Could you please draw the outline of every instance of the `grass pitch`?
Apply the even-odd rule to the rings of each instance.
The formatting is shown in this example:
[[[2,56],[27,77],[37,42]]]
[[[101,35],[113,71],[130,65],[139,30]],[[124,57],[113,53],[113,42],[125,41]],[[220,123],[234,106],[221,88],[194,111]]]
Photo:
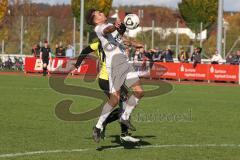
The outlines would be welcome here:
[[[96,119],[85,122],[73,122],[63,121],[57,118],[55,114],[55,106],[61,99],[70,99],[75,100],[70,110],[75,113],[83,112],[96,107],[102,102],[101,100],[83,96],[74,96],[61,94],[54,91],[48,86],[48,78],[40,77],[30,77],[10,75],[0,75],[0,89],[1,93],[0,100],[0,159],[24,160],[28,159],[35,160],[86,160],[109,159],[120,160],[124,159],[139,160],[152,159],[167,160],[172,159],[185,160],[216,159],[237,160],[240,156],[240,87],[234,86],[182,85],[173,85],[174,89],[170,93],[150,98],[143,98],[138,107],[134,112],[132,117],[133,123],[137,128],[133,135],[142,139],[141,143],[137,145],[122,143],[119,140],[120,127],[117,121],[108,126],[106,134],[106,139],[98,144],[94,143],[91,137],[93,125],[96,123]],[[68,79],[67,83],[98,89],[97,82],[90,83],[84,82],[79,79]],[[153,89],[149,85],[146,89]]]

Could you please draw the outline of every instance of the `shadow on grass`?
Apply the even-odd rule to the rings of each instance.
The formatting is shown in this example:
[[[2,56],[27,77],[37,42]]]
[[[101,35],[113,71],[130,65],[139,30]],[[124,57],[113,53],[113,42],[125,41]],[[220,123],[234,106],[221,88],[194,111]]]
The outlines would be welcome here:
[[[137,143],[128,142],[124,142],[120,140],[120,136],[118,135],[111,135],[113,136],[109,136],[114,139],[111,141],[114,145],[101,146],[96,149],[98,151],[108,150],[112,150],[120,148],[127,149],[140,149],[139,146],[145,146],[152,145],[152,144],[142,139],[150,138],[154,138],[157,137],[152,135],[144,136],[135,136],[133,137],[141,139],[141,141]]]

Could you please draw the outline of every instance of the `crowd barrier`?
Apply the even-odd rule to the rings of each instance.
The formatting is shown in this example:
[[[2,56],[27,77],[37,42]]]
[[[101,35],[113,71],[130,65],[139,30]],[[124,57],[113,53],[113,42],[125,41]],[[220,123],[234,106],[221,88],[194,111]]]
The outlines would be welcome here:
[[[223,64],[219,65],[215,64],[199,64],[195,67],[193,67],[193,64],[189,63],[169,63],[155,62],[152,67],[151,71],[150,72],[150,77],[155,79],[158,78],[166,78],[179,80],[196,80],[215,81],[234,82],[238,82],[240,85],[240,66],[236,65],[231,65]]]
[[[181,81],[182,80],[198,80],[209,81],[209,82],[213,81],[236,82],[240,84],[240,66],[236,65],[231,65],[223,64],[219,65],[215,64],[216,65],[210,64],[199,64],[194,68],[192,63],[170,63],[156,62],[152,65],[151,70],[148,62],[145,66],[142,62],[136,63],[132,62],[140,76],[144,75],[153,79],[158,79],[162,78],[167,79],[173,79]],[[48,68],[51,73],[69,73],[71,66],[76,63],[76,59],[62,58],[54,58],[49,64]],[[83,61],[83,62],[79,69],[73,74],[86,75],[98,75],[98,62],[96,59],[88,58]],[[40,59],[33,57],[25,57],[25,73],[38,73],[42,72],[42,62]]]

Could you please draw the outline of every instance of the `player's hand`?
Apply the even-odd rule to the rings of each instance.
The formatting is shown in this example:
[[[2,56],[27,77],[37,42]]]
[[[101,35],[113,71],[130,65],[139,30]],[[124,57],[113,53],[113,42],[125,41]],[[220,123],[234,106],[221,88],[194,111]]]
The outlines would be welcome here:
[[[115,25],[116,28],[119,29],[121,25],[121,21],[120,20],[116,20]]]

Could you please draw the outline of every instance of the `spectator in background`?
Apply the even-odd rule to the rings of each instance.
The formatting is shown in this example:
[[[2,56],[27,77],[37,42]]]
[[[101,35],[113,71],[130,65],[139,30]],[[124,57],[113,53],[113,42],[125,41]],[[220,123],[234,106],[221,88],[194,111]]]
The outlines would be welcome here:
[[[188,63],[189,56],[187,52],[182,48],[181,47],[180,52],[178,56],[178,61],[182,63]]]
[[[173,54],[174,54],[172,50],[168,48],[166,48],[166,49],[163,54],[164,54],[165,63],[166,62],[173,62]]]
[[[57,43],[55,46],[55,53],[56,57],[59,57],[59,45]]]
[[[136,49],[133,61],[136,62],[140,61],[142,59],[139,59],[140,51],[140,50],[141,49],[137,48]]]
[[[153,62],[159,62],[160,60],[160,54],[158,49],[153,49],[153,53],[152,58]]]
[[[143,47],[142,47],[140,48],[139,48],[138,61],[143,61],[145,56],[145,51]]]
[[[35,44],[32,49],[32,55],[37,58],[38,57],[40,56],[40,46],[37,44]]]
[[[73,47],[69,44],[67,49],[66,52],[66,57],[71,58],[73,58],[74,54],[74,50]]]
[[[201,54],[202,48],[198,47],[196,48],[195,48],[193,53],[191,57],[191,61],[193,62],[193,67],[194,69],[197,65],[198,64],[202,63],[201,62]]]
[[[146,52],[145,50],[144,58],[143,56],[144,61],[149,61],[150,67],[151,69],[154,63],[153,58],[153,54],[154,54],[153,50],[149,50],[149,51]]]
[[[0,57],[0,69],[3,69],[4,65],[3,62],[2,57]]]
[[[163,62],[164,60],[164,51],[160,50],[158,51],[160,60],[158,61]]]
[[[153,50],[148,50],[147,52],[146,50],[144,54],[148,61],[153,62]]]
[[[237,51],[237,52],[234,58],[234,63],[238,65],[240,64],[240,51]]]
[[[137,48],[133,46],[129,47],[129,60],[132,61],[134,60],[135,55]]]
[[[140,47],[142,48],[136,48],[135,56],[134,57],[134,61],[142,61],[145,59],[143,58],[150,55],[143,49],[145,48]]]
[[[130,53],[130,48],[128,47],[125,49],[125,53],[127,57],[128,62],[129,61],[131,56]]]
[[[138,56],[140,52],[138,48],[137,47],[133,58],[133,62],[138,62]]]
[[[56,45],[56,57],[62,58],[60,57],[65,57],[65,49],[62,45],[61,43],[60,45]]]
[[[64,57],[66,56],[66,49],[67,48],[63,47],[63,45],[60,45],[60,46],[59,50],[63,58]]]
[[[215,50],[215,54],[212,56],[211,60],[211,64],[218,64],[222,61],[222,57],[221,56],[218,52],[218,50]]]
[[[226,63],[229,64],[234,65],[235,63],[234,62],[234,58],[231,54],[229,55],[228,55],[226,59]]]

